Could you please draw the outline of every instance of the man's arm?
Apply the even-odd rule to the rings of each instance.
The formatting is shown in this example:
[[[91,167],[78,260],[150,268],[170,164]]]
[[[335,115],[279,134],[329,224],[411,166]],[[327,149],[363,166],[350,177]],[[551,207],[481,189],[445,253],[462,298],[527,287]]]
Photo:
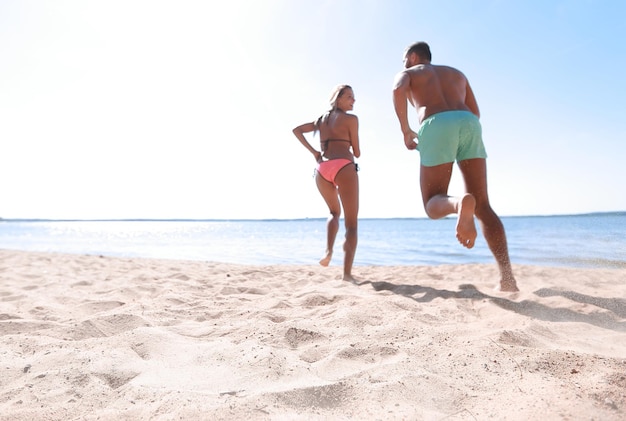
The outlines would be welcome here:
[[[408,110],[407,101],[410,91],[410,77],[407,72],[403,71],[396,76],[393,89],[393,98],[394,108],[401,127],[402,132],[404,136],[404,143],[408,149],[414,149],[417,147],[417,143],[413,140],[418,136],[410,127],[408,120]]]
[[[478,107],[477,102],[472,89],[468,82],[467,81],[465,103],[473,114],[475,114],[479,119],[480,117],[480,112]]]
[[[393,100],[395,112],[400,123],[402,132],[404,133],[411,130],[409,125],[407,111],[408,107],[407,104],[407,100],[410,87],[410,76],[405,72],[401,72],[395,78],[393,90]]]

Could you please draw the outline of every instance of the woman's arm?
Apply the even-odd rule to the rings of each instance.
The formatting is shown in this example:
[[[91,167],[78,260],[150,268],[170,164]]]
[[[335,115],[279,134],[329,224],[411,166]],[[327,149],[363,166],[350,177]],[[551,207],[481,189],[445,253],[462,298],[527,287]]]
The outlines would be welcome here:
[[[315,131],[316,128],[314,122],[305,123],[293,129],[293,133],[298,139],[303,146],[313,154],[317,162],[319,162],[322,160],[322,156],[321,152],[312,147],[305,137],[303,133],[309,133]]]
[[[354,156],[358,158],[361,154],[360,148],[359,133],[358,135],[359,126],[358,117],[352,114],[349,122],[349,126],[350,140]]]

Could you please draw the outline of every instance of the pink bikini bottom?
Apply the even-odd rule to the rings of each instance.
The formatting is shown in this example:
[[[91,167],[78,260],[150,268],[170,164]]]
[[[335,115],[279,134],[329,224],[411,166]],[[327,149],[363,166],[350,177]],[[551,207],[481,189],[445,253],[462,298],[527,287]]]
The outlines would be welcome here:
[[[348,159],[341,159],[335,159],[319,162],[317,169],[318,173],[326,180],[332,183],[336,186],[335,182],[335,178],[338,172],[343,168],[348,165],[354,163]]]

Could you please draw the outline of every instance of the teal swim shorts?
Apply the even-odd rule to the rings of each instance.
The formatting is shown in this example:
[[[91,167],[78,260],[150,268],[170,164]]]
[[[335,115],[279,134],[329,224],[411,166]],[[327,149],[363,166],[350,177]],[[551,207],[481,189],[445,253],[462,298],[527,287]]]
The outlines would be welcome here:
[[[425,166],[434,166],[446,163],[476,158],[486,158],[487,154],[482,139],[482,128],[478,117],[471,112],[458,110],[441,112],[430,116],[423,121],[418,131],[418,149],[420,153],[421,164]]]

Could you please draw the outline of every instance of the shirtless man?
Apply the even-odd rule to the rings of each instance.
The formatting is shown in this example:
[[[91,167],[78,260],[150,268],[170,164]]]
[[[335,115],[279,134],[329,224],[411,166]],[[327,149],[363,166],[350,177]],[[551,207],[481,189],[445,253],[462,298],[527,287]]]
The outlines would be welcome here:
[[[510,262],[505,231],[500,219],[492,209],[488,198],[486,172],[486,152],[483,144],[478,105],[468,81],[462,72],[452,67],[431,64],[431,52],[427,43],[419,42],[407,47],[403,57],[405,70],[397,75],[394,82],[393,95],[394,108],[399,121],[407,149],[420,151],[420,182],[423,202],[428,218],[438,219],[454,213],[458,215],[456,237],[464,247],[473,248],[477,235],[474,216],[479,220],[486,241],[499,266],[501,278],[497,290],[509,292],[518,291]],[[458,163],[465,183],[466,193],[463,197],[448,196],[448,191],[454,160]],[[407,99],[417,110],[420,126],[417,133],[409,126],[407,111]]]

